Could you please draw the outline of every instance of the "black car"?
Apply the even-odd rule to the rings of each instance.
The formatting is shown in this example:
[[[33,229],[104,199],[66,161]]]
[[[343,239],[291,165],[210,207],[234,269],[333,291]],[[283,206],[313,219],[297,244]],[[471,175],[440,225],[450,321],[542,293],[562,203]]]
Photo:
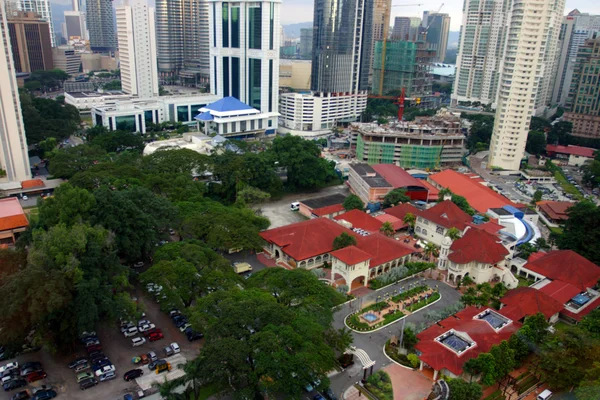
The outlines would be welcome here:
[[[190,340],[190,342],[201,339],[205,336],[203,334],[192,330],[192,331],[185,332],[189,342]]]
[[[92,364],[96,364],[99,361],[108,359],[108,357],[103,353],[99,352],[92,356],[90,358],[90,362],[91,360]]]
[[[158,359],[158,360],[152,362],[148,364],[148,369],[152,371],[157,370],[155,369],[159,366],[157,365],[165,364],[166,362],[166,361],[162,359]]]
[[[4,391],[8,391],[23,387],[27,385],[27,382],[23,379],[18,379],[7,382],[3,385]]]
[[[74,362],[69,363],[68,367],[71,369],[72,369],[87,362],[87,359],[85,358],[80,358],[73,361]]]
[[[11,397],[11,400],[25,400],[30,398],[30,396],[28,392],[26,391],[22,391],[15,394]]]
[[[131,370],[125,373],[124,375],[124,379],[125,381],[129,381],[133,379],[135,379],[143,375],[143,370],[138,368],[138,369]]]
[[[48,400],[56,397],[57,395],[56,391],[52,390],[42,390],[44,391],[39,391],[33,396],[32,400]]]
[[[82,380],[80,383],[80,388],[81,390],[85,390],[92,387],[97,385],[98,383],[98,381],[94,378],[89,378]]]
[[[29,368],[40,369],[42,368],[42,364],[41,363],[36,361],[31,361],[33,362],[27,362],[21,365],[21,371],[22,371]]]

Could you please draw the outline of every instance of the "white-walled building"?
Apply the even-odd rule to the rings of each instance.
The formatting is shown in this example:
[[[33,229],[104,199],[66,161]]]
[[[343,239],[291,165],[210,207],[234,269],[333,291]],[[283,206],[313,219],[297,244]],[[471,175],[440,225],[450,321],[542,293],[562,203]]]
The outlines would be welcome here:
[[[280,118],[278,132],[284,134],[289,133],[295,135],[307,137],[316,137],[330,134],[333,127],[340,123],[345,123],[357,121],[361,113],[366,109],[368,93],[364,91],[356,94],[346,93],[333,93],[313,92],[309,94],[293,93],[287,93],[280,96],[279,110]]]
[[[556,50],[559,30],[565,3],[565,0],[525,0],[513,4],[507,20],[506,45],[499,78],[498,97],[493,133],[491,140],[488,166],[514,171],[518,171],[523,157],[531,118],[540,102],[550,98],[549,80],[556,64]]]
[[[219,0],[210,0],[210,64],[211,80],[210,85],[212,93],[223,98],[231,96],[269,116],[267,133],[272,133],[277,129],[279,76],[280,20],[280,12],[281,0],[239,0],[234,2]]]
[[[73,106],[80,110],[89,110],[94,108],[113,105],[118,101],[129,100],[133,98],[132,96],[121,92],[64,92],[65,99],[65,103]]]
[[[12,52],[4,2],[0,0],[0,33],[2,37],[0,41],[0,75],[2,79],[0,86],[0,183],[19,182],[30,179],[31,175],[28,153],[28,148],[24,128]]]
[[[65,18],[63,37],[68,41],[72,37],[79,37],[80,39],[87,40],[89,39],[87,30],[86,19],[85,13],[78,11],[64,11],[64,20]]]
[[[134,0],[133,5],[124,5],[116,7],[117,35],[120,61],[121,79],[123,92],[145,98],[159,96],[155,24],[155,15],[154,8],[148,7],[146,3],[139,0]]]

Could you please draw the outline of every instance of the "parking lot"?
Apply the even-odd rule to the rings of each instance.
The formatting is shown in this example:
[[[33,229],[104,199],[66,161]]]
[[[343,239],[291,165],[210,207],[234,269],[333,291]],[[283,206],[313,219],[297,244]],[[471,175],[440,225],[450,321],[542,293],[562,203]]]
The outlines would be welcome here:
[[[140,292],[135,294],[139,300],[144,303],[146,311],[146,318],[162,330],[165,338],[154,342],[149,342],[137,347],[132,347],[131,338],[125,338],[116,323],[102,326],[96,331],[102,346],[102,351],[109,359],[116,368],[117,378],[106,382],[101,382],[96,386],[83,391],[79,387],[73,370],[69,369],[67,365],[73,360],[87,355],[83,345],[78,343],[77,352],[71,355],[53,355],[45,351],[40,351],[19,356],[16,359],[21,364],[28,361],[39,361],[48,374],[47,378],[28,385],[25,389],[31,389],[36,386],[49,385],[58,393],[57,399],[82,400],[112,400],[123,399],[124,393],[137,393],[138,387],[135,381],[125,382],[122,375],[128,371],[139,367],[143,369],[144,375],[140,378],[140,383],[146,388],[150,388],[154,380],[173,379],[183,373],[175,366],[197,356],[203,343],[203,339],[190,343],[185,336],[175,326],[167,314],[160,311],[158,304],[144,294]],[[132,357],[154,351],[159,358],[165,358],[163,348],[173,342],[178,343],[181,349],[181,353],[167,359],[172,365],[172,370],[167,374],[163,372],[159,375],[150,372],[146,366],[132,364]],[[14,394],[23,389],[1,393],[0,399],[10,399]],[[10,359],[0,363],[1,365],[14,360]]]

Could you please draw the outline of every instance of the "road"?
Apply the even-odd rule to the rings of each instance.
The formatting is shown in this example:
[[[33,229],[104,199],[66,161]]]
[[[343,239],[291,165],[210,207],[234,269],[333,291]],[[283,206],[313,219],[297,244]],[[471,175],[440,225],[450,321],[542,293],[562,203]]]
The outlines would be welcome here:
[[[391,363],[383,352],[383,348],[388,339],[393,335],[399,335],[402,324],[401,320],[383,329],[368,334],[352,333],[354,341],[353,346],[366,351],[370,358],[376,363],[373,369],[374,372]],[[339,329],[345,327],[344,320],[347,315],[377,300],[377,296],[397,290],[404,286],[406,288],[409,284],[423,281],[423,278],[412,278],[389,287],[369,294],[344,305],[334,315],[334,327]],[[425,278],[424,283],[433,288],[437,285],[442,296],[440,300],[429,307],[407,317],[405,321],[417,325],[426,322],[425,316],[425,310],[439,311],[459,301],[461,296],[460,292],[449,286],[439,281]],[[355,364],[343,372],[331,377],[331,388],[339,398],[346,389],[361,379],[363,375],[362,367],[356,358]]]

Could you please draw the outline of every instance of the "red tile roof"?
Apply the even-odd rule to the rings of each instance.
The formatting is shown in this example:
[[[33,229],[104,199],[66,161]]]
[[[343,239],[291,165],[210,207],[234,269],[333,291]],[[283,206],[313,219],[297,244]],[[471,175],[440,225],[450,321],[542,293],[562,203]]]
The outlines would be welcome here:
[[[527,263],[524,267],[530,270],[553,280],[560,280],[571,284],[582,291],[595,285],[600,279],[600,267],[585,258],[572,250],[559,250],[557,251],[552,251],[534,260]]]
[[[419,180],[428,190],[428,195],[427,200],[431,202],[434,202],[438,200],[439,196],[439,190],[430,183],[427,181],[423,179],[419,179]]]
[[[599,307],[600,307],[600,298],[597,298],[597,299],[587,305],[577,313],[572,312],[566,309],[562,309],[561,313],[576,320],[576,321],[580,321],[588,314],[595,309]]]
[[[5,231],[20,228],[27,227],[29,223],[26,217],[18,199],[14,197],[7,197],[9,198],[0,199],[0,231]]]
[[[43,180],[39,179],[33,179],[31,180],[22,181],[21,184],[21,188],[23,189],[27,189],[41,187],[45,187],[45,184]]]
[[[311,212],[319,217],[326,216],[343,211],[344,209],[342,204],[337,204],[333,205],[315,209],[314,208]]]
[[[388,262],[416,252],[414,248],[402,242],[385,236],[379,233],[375,233],[364,237],[359,237],[358,242],[358,247],[368,253],[372,255],[370,266],[372,268]]]
[[[471,178],[465,175],[452,170],[446,170],[429,176],[430,180],[445,188],[449,188],[455,194],[465,197],[468,202],[473,208],[479,212],[484,213],[491,208],[500,208],[506,205],[516,206],[515,204],[503,196],[489,188],[478,182],[480,180]]]
[[[420,210],[415,207],[409,203],[404,203],[396,206],[384,209],[384,212],[397,218],[402,221],[407,213],[410,213],[416,216],[420,214]]]
[[[400,167],[393,164],[378,164],[370,166],[389,183],[395,188],[403,188],[412,186],[425,188],[421,180],[415,178]]]
[[[490,219],[488,222],[478,225],[472,223],[468,224],[468,225],[473,227],[477,229],[483,230],[489,233],[494,235],[501,230],[505,228],[504,226],[496,223],[495,220]]]
[[[420,341],[414,347],[421,352],[420,359],[436,370],[447,369],[454,374],[459,375],[463,372],[463,364],[471,358],[476,358],[480,353],[489,352],[492,346],[506,340],[520,328],[521,324],[514,321],[497,332],[484,320],[473,320],[474,316],[486,310],[469,307],[455,315],[441,321],[417,335]],[[434,339],[451,329],[467,335],[477,344],[459,355]]]
[[[337,216],[333,218],[338,221],[340,220],[344,220],[352,224],[352,228],[358,228],[363,229],[369,232],[378,232],[382,225],[382,222],[368,214],[363,211],[354,209]]]
[[[554,280],[539,289],[539,291],[544,293],[551,297],[562,304],[564,304],[581,292],[581,290],[574,286],[566,282],[558,280]]]
[[[499,241],[498,237],[491,234],[484,230],[470,228],[463,236],[452,243],[448,257],[449,260],[458,264],[466,264],[474,261],[487,264],[496,264],[505,259],[509,252]]]
[[[395,230],[397,231],[409,226],[406,224],[400,219],[390,214],[381,214],[375,217],[375,218],[383,223],[386,222],[390,222]]]
[[[565,201],[561,202],[557,201],[541,201],[536,203],[541,210],[553,220],[568,220],[567,209],[574,206],[574,203]]]
[[[447,228],[455,227],[462,231],[473,219],[470,215],[461,210],[456,204],[449,200],[445,200],[426,210],[420,211],[418,215],[427,220]]]
[[[350,246],[337,250],[331,253],[331,256],[336,258],[340,260],[349,265],[354,265],[361,262],[368,260],[372,258],[372,256],[364,251],[355,246]]]
[[[594,154],[596,151],[596,149],[572,145],[566,146],[550,144],[546,146],[546,152],[550,153],[556,153],[574,155],[581,156],[589,158],[594,158]]]
[[[527,287],[519,287],[506,293],[506,295],[499,301],[506,306],[500,310],[503,315],[515,321],[520,321],[523,317],[534,315],[540,312],[548,319],[562,310],[563,304],[542,291]]]

